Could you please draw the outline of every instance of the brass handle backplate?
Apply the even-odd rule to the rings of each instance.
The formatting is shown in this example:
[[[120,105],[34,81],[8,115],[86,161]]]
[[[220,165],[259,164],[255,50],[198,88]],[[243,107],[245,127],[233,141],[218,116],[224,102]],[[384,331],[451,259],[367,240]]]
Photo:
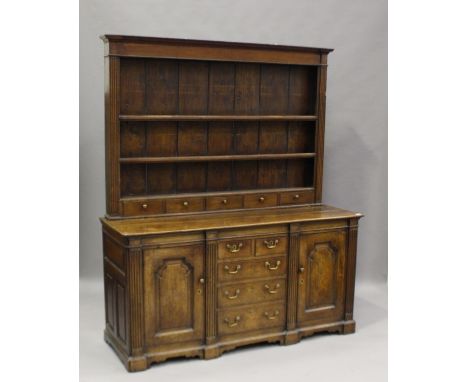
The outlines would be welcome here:
[[[237,326],[241,319],[241,317],[240,316],[236,316],[232,323],[230,321],[228,318],[225,318],[224,321],[227,325],[229,327],[233,327]]]
[[[276,247],[279,242],[279,240],[277,239],[273,240],[273,239],[271,240],[266,240],[265,239],[264,244],[267,248],[272,249]]]
[[[276,270],[278,269],[280,264],[282,263],[280,262],[282,261],[278,260],[277,259],[275,267],[274,265],[273,267],[272,264],[268,261],[265,262],[265,266],[270,270]]]
[[[271,315],[267,312],[264,312],[265,317],[270,320],[272,320],[277,319],[279,315],[279,311],[277,310],[275,310]]]
[[[235,270],[230,270],[229,266],[227,265],[225,265],[224,268],[225,271],[230,274],[237,274],[241,268],[241,265],[236,265]]]
[[[264,285],[264,287],[268,292],[270,294],[274,294],[278,293],[278,288],[279,290],[280,285],[278,282],[275,286],[275,289],[271,289],[271,287],[267,284]]]
[[[241,242],[237,243],[231,244],[226,244],[226,248],[228,249],[230,253],[236,253],[240,251],[243,246],[243,243]]]
[[[235,293],[232,295],[230,295],[229,291],[226,290],[224,293],[227,298],[231,300],[236,299],[238,298],[240,293],[240,289],[236,289]]]

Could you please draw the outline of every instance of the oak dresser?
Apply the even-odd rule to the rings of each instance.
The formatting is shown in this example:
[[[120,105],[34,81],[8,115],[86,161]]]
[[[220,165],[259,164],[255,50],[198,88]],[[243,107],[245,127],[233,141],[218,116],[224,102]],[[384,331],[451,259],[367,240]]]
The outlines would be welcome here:
[[[327,60],[330,49],[107,35],[102,37],[105,43],[106,88],[105,92],[106,216],[102,218],[105,303],[105,337],[129,371],[144,370],[152,364],[176,357],[215,358],[228,349],[260,342],[296,343],[304,336],[320,332],[351,333],[355,331],[353,309],[358,221],[363,215],[322,204],[322,188]]]

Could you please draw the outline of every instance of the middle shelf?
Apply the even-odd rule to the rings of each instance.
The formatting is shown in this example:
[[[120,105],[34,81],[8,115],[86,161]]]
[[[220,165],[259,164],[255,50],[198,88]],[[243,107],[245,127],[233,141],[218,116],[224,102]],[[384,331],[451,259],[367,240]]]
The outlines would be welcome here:
[[[200,162],[223,161],[239,161],[262,160],[275,160],[292,159],[311,158],[316,156],[316,153],[283,153],[281,154],[266,154],[224,155],[214,155],[192,156],[181,156],[159,157],[132,157],[120,158],[120,163],[127,164],[152,163],[164,163],[187,162]]]

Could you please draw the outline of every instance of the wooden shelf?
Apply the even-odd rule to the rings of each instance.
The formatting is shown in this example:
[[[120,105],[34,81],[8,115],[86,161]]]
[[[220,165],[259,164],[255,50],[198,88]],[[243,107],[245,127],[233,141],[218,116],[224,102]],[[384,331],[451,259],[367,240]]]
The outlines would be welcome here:
[[[317,120],[318,117],[314,115],[120,115],[119,117],[121,121],[312,121]]]
[[[220,161],[237,161],[260,160],[271,160],[292,159],[311,158],[317,155],[314,153],[288,153],[286,154],[263,154],[241,155],[217,155],[195,156],[161,157],[138,157],[120,158],[120,163],[127,164],[159,163],[188,162],[197,162]]]

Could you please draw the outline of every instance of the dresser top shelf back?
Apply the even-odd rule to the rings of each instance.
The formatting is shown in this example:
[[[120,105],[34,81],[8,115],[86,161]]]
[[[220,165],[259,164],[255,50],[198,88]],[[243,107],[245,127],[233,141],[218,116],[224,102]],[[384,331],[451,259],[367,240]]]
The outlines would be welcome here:
[[[327,55],[332,49],[288,46],[107,35],[102,37],[105,43],[106,83],[105,103],[106,109],[106,171],[107,217],[116,218],[259,208],[273,208],[321,203]]]

